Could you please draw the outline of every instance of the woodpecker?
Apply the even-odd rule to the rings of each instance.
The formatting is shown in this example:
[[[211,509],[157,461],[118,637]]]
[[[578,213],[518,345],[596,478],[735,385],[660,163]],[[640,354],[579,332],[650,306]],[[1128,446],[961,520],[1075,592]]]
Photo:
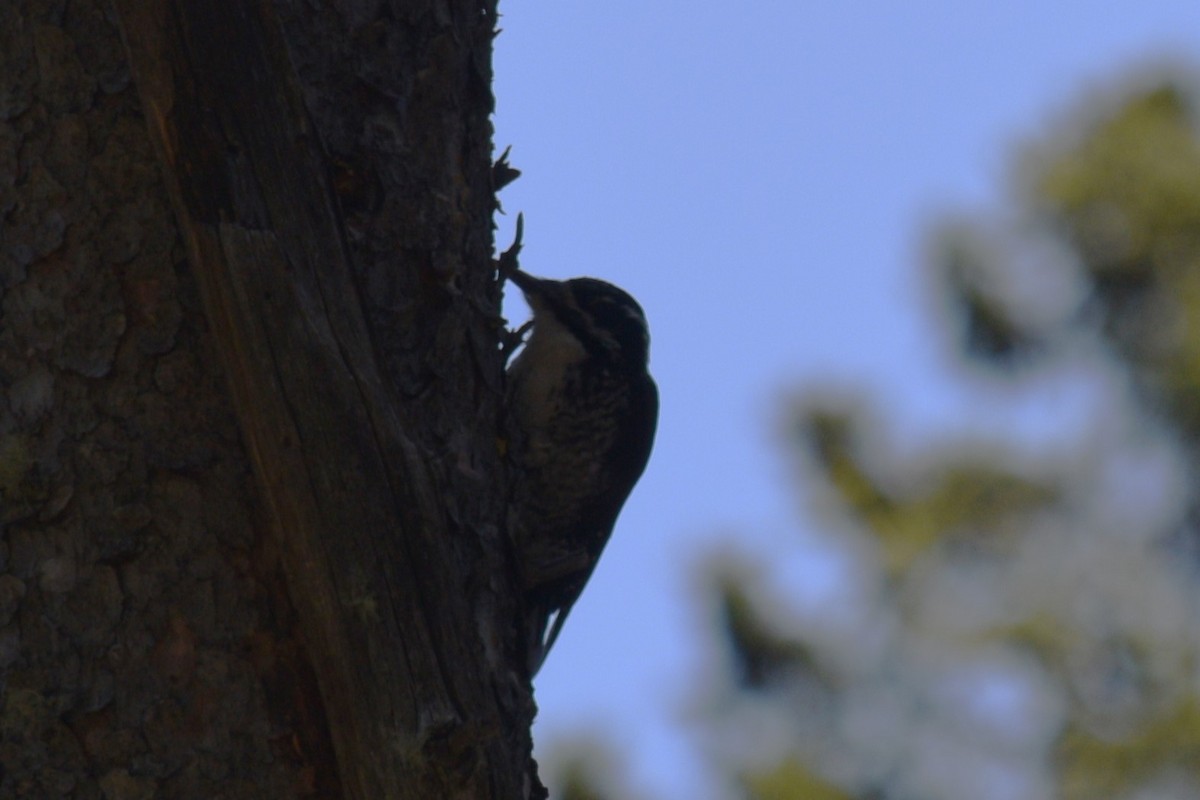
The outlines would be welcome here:
[[[561,281],[538,278],[516,269],[506,274],[522,291],[532,311],[532,333],[507,371],[507,404],[514,427],[513,456],[518,472],[513,532],[523,581],[529,675],[536,674],[595,567],[625,501],[644,470],[652,448],[658,416],[658,391],[648,371],[649,332],[643,309],[628,293],[609,283],[589,277]]]

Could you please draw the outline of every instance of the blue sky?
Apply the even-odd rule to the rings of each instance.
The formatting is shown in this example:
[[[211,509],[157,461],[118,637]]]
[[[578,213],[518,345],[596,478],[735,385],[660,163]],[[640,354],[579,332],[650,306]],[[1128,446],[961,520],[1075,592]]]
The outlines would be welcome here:
[[[505,0],[496,52],[496,143],[525,175],[502,193],[501,247],[509,241],[517,211],[526,214],[524,269],[549,277],[597,276],[619,284],[641,300],[652,326],[652,369],[660,385],[662,408],[656,454],[621,518],[608,551],[536,683],[539,743],[579,730],[608,731],[636,787],[657,798],[717,798],[684,719],[705,674],[704,616],[693,577],[700,558],[727,540],[764,552],[811,525],[778,439],[786,390],[830,384],[860,389],[909,430],[924,432],[971,425],[971,409],[988,402],[1037,417],[1051,400],[987,399],[963,384],[943,341],[922,266],[923,234],[942,211],[1002,208],[1016,150],[1076,104],[1082,92],[1103,87],[1126,69],[1171,60],[1199,63],[1200,9],[1192,2],[765,2],[734,3],[625,0],[603,3]],[[507,309],[514,321],[525,313],[516,302]]]

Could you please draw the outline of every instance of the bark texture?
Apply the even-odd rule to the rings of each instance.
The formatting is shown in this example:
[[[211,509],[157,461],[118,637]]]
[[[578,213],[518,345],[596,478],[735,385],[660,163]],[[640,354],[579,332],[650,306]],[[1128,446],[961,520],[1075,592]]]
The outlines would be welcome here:
[[[503,535],[504,471],[497,449],[502,369],[496,348],[499,296],[491,271],[490,58],[495,6],[458,2],[341,4],[135,0],[50,2],[0,4],[0,372],[8,402],[0,408],[0,660],[5,693],[0,718],[0,795],[19,797],[529,797],[541,794],[530,756],[531,701],[511,620],[517,618]]]

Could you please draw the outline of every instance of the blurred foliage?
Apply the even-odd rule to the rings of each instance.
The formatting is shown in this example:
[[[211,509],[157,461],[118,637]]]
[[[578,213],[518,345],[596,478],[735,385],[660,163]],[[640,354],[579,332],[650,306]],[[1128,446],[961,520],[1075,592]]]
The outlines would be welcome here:
[[[818,777],[796,760],[789,758],[772,770],[744,775],[743,779],[746,795],[749,800],[855,800],[852,796]]]
[[[779,567],[785,556],[772,552],[753,588],[714,567],[709,582],[726,657],[724,677],[708,688],[702,726],[720,763],[729,765],[742,795],[753,800],[907,798],[1085,799],[1200,797],[1200,575],[1196,561],[1200,495],[1193,478],[1200,453],[1200,124],[1195,96],[1182,78],[1125,87],[1091,101],[1055,132],[1027,148],[1020,163],[1018,206],[1012,214],[947,221],[932,244],[932,264],[964,362],[1028,384],[1091,369],[1099,374],[1094,424],[1081,426],[1080,440],[1037,451],[1014,440],[1006,451],[967,441],[929,449],[919,462],[896,463],[850,403],[798,399],[792,443],[805,469],[805,484],[830,531],[823,546],[853,568],[839,572],[841,583],[821,591],[793,592],[795,623],[778,632],[761,606],[763,596],[788,597],[797,573]],[[768,744],[746,741],[746,729],[771,730]]]
[[[557,740],[552,744],[549,756],[539,758],[546,773],[542,777],[553,790],[555,800],[633,800],[638,796],[623,782],[627,772],[611,745],[601,736],[583,733]]]
[[[995,252],[993,244],[981,238],[971,226],[947,224],[937,244],[940,250],[935,263],[941,270],[939,278],[957,306],[962,329],[962,341],[967,355],[999,367],[1016,367],[1039,353],[1044,344],[1035,330],[1018,317],[1012,303],[1006,302],[988,280],[989,272],[985,265],[1001,255]]]
[[[1059,744],[1059,760],[1064,764],[1062,786],[1064,800],[1089,800],[1128,791],[1166,771],[1194,772],[1200,760],[1200,707],[1194,697],[1190,697],[1153,721],[1120,739],[1107,739],[1075,726],[1065,733]]]
[[[1034,195],[1047,217],[1076,250],[1088,274],[1095,299],[1092,307],[1104,318],[1105,334],[1147,388],[1159,392],[1174,423],[1189,437],[1200,432],[1200,403],[1196,403],[1200,371],[1200,140],[1197,136],[1194,97],[1179,84],[1172,82],[1129,98],[1112,116],[1099,123],[1076,147],[1034,155]]]
[[[566,767],[561,778],[561,792],[559,796],[564,800],[607,800],[595,785],[593,780],[584,766],[577,762]]]
[[[879,540],[888,572],[899,573],[909,568],[920,554],[951,536],[979,539],[986,537],[994,545],[1013,517],[1047,506],[1058,494],[1057,488],[1003,469],[974,455],[968,460],[949,461],[936,467],[936,474],[927,478],[920,490],[900,496],[881,487],[870,474],[854,435],[855,421],[846,411],[815,408],[801,412],[799,445],[809,451],[840,502],[838,510],[858,518]]]
[[[818,675],[818,671],[812,659],[810,649],[802,643],[775,634],[757,617],[750,599],[736,581],[728,577],[720,582],[721,625],[730,639],[732,653],[735,663],[735,679],[744,689],[753,690],[769,688],[802,672]]]

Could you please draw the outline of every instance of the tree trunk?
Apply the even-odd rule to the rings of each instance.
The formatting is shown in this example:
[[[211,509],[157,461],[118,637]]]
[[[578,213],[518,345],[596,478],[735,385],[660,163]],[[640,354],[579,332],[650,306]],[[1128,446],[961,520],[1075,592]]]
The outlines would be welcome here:
[[[0,406],[0,671],[0,797],[522,798],[543,795],[530,754],[531,697],[516,636],[517,609],[503,520],[507,481],[499,450],[502,366],[496,345],[501,322],[491,259],[490,68],[495,2],[323,3],[189,0],[30,0],[0,5],[0,372],[8,402]]]

